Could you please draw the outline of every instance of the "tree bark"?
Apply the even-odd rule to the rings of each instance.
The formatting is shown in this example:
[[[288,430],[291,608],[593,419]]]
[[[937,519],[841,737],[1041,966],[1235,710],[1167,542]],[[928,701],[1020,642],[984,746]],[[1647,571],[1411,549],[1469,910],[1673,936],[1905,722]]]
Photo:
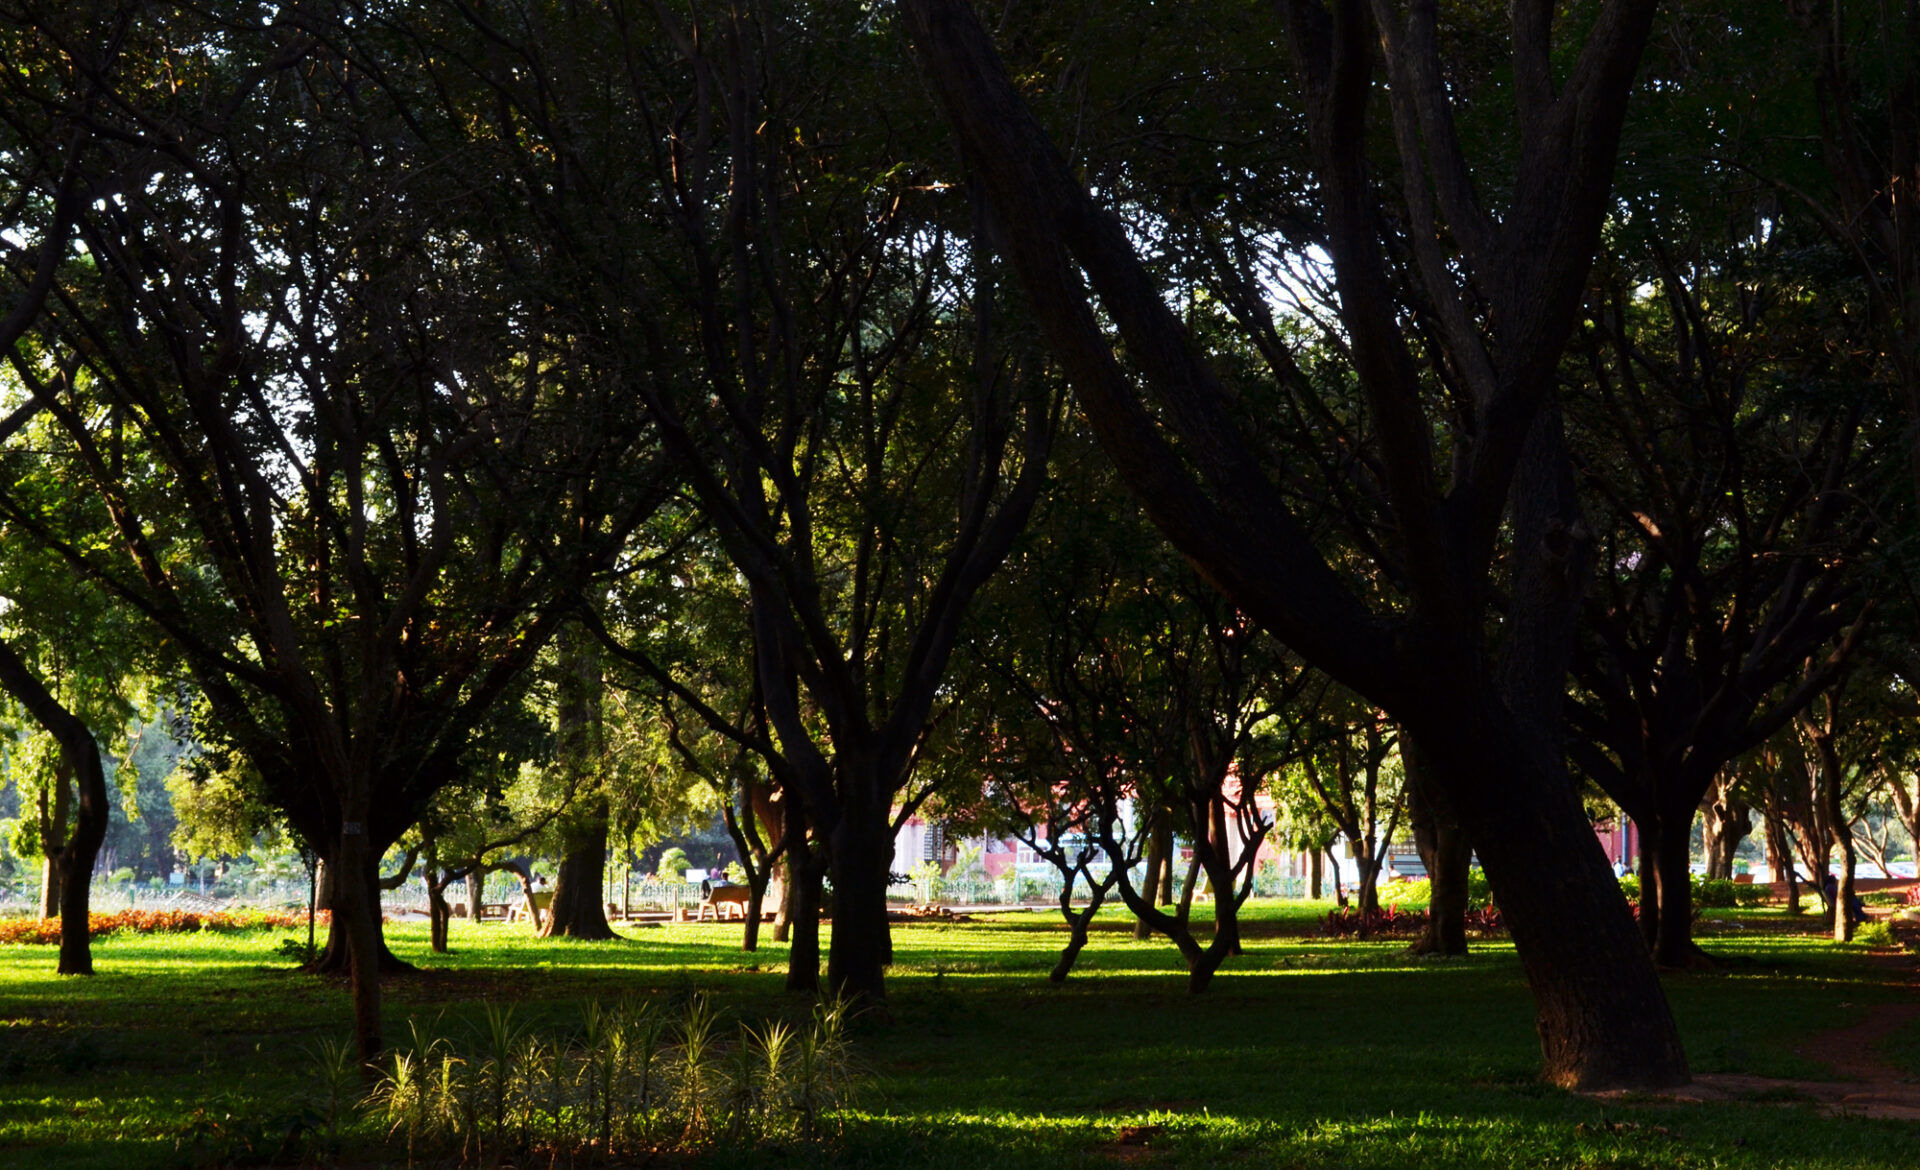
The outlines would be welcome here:
[[[1711,965],[1711,961],[1695,943],[1692,934],[1693,911],[1690,860],[1691,826],[1664,817],[1654,857],[1658,909],[1653,951],[1656,965],[1672,968],[1697,968]]]
[[[832,835],[831,869],[834,888],[831,943],[828,956],[828,985],[834,993],[877,1008],[885,1004],[885,967],[891,963],[890,928],[887,913],[886,893],[893,854],[892,834],[882,827],[855,823],[855,809],[849,809]]]
[[[1458,956],[1468,953],[1465,918],[1468,907],[1471,849],[1462,830],[1421,770],[1422,763],[1410,739],[1403,734],[1401,741],[1403,763],[1406,770],[1409,813],[1416,845],[1427,871],[1430,890],[1427,924],[1420,939],[1410,948],[1414,953]]]
[[[1155,816],[1149,835],[1143,888],[1148,892],[1148,897],[1162,904],[1171,901],[1170,897],[1162,898],[1160,892],[1164,878],[1170,877],[1172,838],[1171,829],[1163,816]],[[1135,940],[1147,940],[1154,932],[1146,919],[1136,916],[1132,933]]]
[[[543,937],[567,937],[598,942],[620,938],[612,929],[605,914],[604,884],[609,816],[608,801],[603,795],[591,802],[583,817],[569,826],[565,836],[567,849],[562,858],[555,883],[553,897],[539,932]]]
[[[790,838],[787,852],[788,874],[787,879],[789,962],[785,988],[792,992],[817,993],[820,988],[820,914],[824,866],[809,844],[802,828],[800,835]],[[790,817],[798,813],[797,808],[789,810]]]
[[[1308,851],[1310,882],[1310,896],[1312,900],[1320,900],[1323,896],[1323,871],[1324,851],[1320,848],[1316,847]]]
[[[334,870],[332,917],[335,929],[341,932],[345,942],[357,1051],[363,1064],[372,1061],[383,1049],[380,972],[383,950],[378,898],[378,859],[364,830],[366,811],[349,809],[348,815],[360,819],[347,821],[337,845]]]
[[[57,969],[63,975],[93,975],[90,940],[90,880],[106,832],[110,806],[99,747],[91,731],[79,717],[60,703],[5,642],[0,642],[0,688],[13,696],[60,745],[61,758],[56,780],[56,810],[66,811],[70,778],[78,780],[79,802],[71,837],[64,839],[64,822],[56,836],[44,836],[41,843],[50,877],[43,889],[42,917],[52,917],[47,911],[49,886],[57,893],[57,908],[62,927]]]
[[[40,793],[39,804],[42,866],[38,916],[43,920],[59,917],[62,912],[66,870],[64,844],[72,814],[71,768],[63,757],[57,762],[51,790]],[[50,795],[52,808],[48,808]]]
[[[1513,937],[1535,999],[1545,1080],[1569,1088],[1687,1082],[1687,1064],[1652,963],[1563,764],[1553,757],[1527,759],[1515,749],[1489,750],[1489,744],[1512,744],[1513,738],[1490,731],[1466,735],[1472,724],[1464,718],[1418,732],[1422,745],[1446,743],[1431,750],[1434,768],[1454,772],[1447,791],[1465,796],[1456,806],[1483,865],[1496,902]]]

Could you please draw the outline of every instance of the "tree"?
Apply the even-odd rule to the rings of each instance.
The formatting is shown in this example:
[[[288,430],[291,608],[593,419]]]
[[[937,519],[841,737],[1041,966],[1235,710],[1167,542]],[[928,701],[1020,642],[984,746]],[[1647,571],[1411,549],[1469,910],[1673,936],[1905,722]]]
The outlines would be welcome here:
[[[1793,720],[1840,672],[1866,629],[1863,566],[1876,525],[1875,436],[1861,431],[1872,410],[1847,345],[1832,345],[1827,316],[1806,309],[1823,294],[1815,274],[1793,271],[1787,227],[1755,240],[1750,227],[1717,244],[1704,225],[1666,229],[1664,219],[1645,208],[1647,267],[1611,259],[1579,345],[1595,394],[1577,396],[1580,477],[1601,519],[1595,587],[1588,593],[1587,641],[1576,672],[1586,700],[1572,706],[1577,762],[1636,823],[1641,841],[1641,928],[1658,964],[1679,967],[1709,962],[1692,939],[1690,851],[1695,816],[1728,766]]]
[[[61,439],[57,458],[93,493],[84,523],[49,511],[17,490],[0,490],[0,513],[85,577],[145,614],[193,677],[213,717],[195,728],[208,748],[246,757],[265,796],[327,861],[334,922],[350,961],[359,1047],[369,1057],[380,1046],[378,860],[457,772],[471,732],[550,638],[595,574],[607,568],[660,496],[639,420],[568,328],[511,278],[525,241],[500,237],[510,215],[446,218],[448,207],[481,208],[501,184],[478,151],[457,156],[464,165],[419,165],[465,135],[465,119],[439,110],[396,69],[386,87],[359,88],[359,74],[334,47],[348,36],[310,13],[279,12],[254,25],[169,9],[133,23],[125,52],[153,65],[94,109],[70,92],[49,99],[96,135],[72,163],[87,196],[75,219],[88,259],[61,268],[31,355],[10,351],[12,368]],[[24,36],[62,61],[79,13],[35,13]]]
[[[644,22],[623,9],[571,8],[511,22],[469,11],[477,34],[512,51],[476,61],[474,77],[493,94],[498,140],[526,143],[521,176],[549,226],[548,246],[589,283],[607,348],[637,355],[626,386],[646,405],[749,594],[757,682],[783,785],[799,793],[831,874],[835,903],[827,976],[834,990],[879,1002],[891,953],[885,904],[895,830],[922,798],[911,777],[972,597],[1000,565],[1040,491],[1062,397],[1058,381],[1002,317],[996,275],[961,194],[915,182],[900,164],[901,108],[876,82],[901,78],[904,65],[880,54],[864,4],[821,4],[794,11],[657,7]]]
[[[1228,598],[1306,660],[1390,713],[1412,739],[1468,831],[1506,916],[1534,991],[1547,1079],[1577,1087],[1669,1085],[1687,1080],[1685,1060],[1658,982],[1566,773],[1559,712],[1586,556],[1552,389],[1609,203],[1608,188],[1632,82],[1654,16],[1653,0],[1609,0],[1588,21],[1555,23],[1552,4],[1513,5],[1500,71],[1474,75],[1473,113],[1493,140],[1481,144],[1462,132],[1460,61],[1443,56],[1436,5],[1286,3],[1280,6],[1302,98],[1292,109],[1310,144],[1317,229],[1337,282],[1339,322],[1376,442],[1368,469],[1396,537],[1383,563],[1405,600],[1393,609],[1370,608],[1308,537],[1204,352],[1170,307],[1118,218],[1086,192],[1014,87],[974,12],[959,0],[901,0],[906,27],[1002,229],[1000,242],[1103,445],[1162,530]],[[1394,145],[1375,166],[1368,105],[1383,89]],[[1504,559],[1508,584],[1500,622],[1490,622],[1497,564]],[[1421,296],[1409,307],[1388,272],[1397,262]],[[1406,333],[1409,312],[1420,315],[1419,349]],[[1114,333],[1093,314],[1089,283]]]

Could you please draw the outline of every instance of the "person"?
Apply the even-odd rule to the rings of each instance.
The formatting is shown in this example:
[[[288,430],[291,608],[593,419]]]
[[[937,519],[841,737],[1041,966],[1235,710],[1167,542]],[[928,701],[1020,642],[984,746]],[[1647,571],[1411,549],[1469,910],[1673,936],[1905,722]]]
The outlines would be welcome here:
[[[1850,896],[1846,910],[1849,922],[1856,924],[1863,922],[1866,918],[1863,899],[1856,893]],[[1822,885],[1823,898],[1829,907],[1835,906],[1838,895],[1838,881],[1830,869],[1825,874]]]

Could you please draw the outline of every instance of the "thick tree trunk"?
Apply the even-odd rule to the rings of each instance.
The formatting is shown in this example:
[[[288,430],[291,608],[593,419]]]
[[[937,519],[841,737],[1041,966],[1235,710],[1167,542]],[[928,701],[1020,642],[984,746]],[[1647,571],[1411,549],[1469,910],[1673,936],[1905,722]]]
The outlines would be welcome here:
[[[1468,907],[1471,851],[1463,831],[1451,817],[1442,815],[1416,782],[1410,783],[1410,810],[1416,846],[1427,870],[1430,892],[1427,924],[1420,939],[1410,948],[1414,953],[1458,956],[1468,953],[1465,920]],[[1407,746],[1403,740],[1403,756]]]
[[[483,911],[485,880],[488,872],[484,866],[477,864],[465,879],[465,891],[468,910],[468,918],[470,922],[479,922]]]
[[[1317,901],[1323,898],[1323,868],[1324,854],[1322,849],[1316,848],[1309,851],[1310,898]]]
[[[892,961],[886,894],[894,846],[882,808],[879,824],[855,824],[855,810],[850,809],[833,833],[831,862],[834,890],[831,944],[828,956],[828,985],[837,994],[875,1006],[885,1004],[884,968]]]
[[[1654,859],[1658,913],[1652,954],[1657,965],[1670,968],[1695,968],[1711,965],[1711,961],[1693,941],[1692,928],[1693,912],[1690,863],[1690,825],[1686,823],[1692,810],[1690,805],[1685,813],[1671,819],[1663,818]]]
[[[1656,947],[1660,924],[1658,822],[1654,817],[1634,819],[1637,830],[1637,868],[1640,885],[1637,922],[1647,952],[1651,955]]]
[[[1728,880],[1733,879],[1735,859],[1741,844],[1754,828],[1750,806],[1733,795],[1731,774],[1716,779],[1701,807],[1703,815],[1703,850],[1706,860],[1706,876],[1711,879]]]
[[[1684,1084],[1689,1076],[1678,1034],[1653,966],[1571,782],[1557,758],[1539,754],[1530,760],[1519,746],[1496,752],[1488,745],[1513,743],[1514,736],[1484,729],[1477,735],[1465,719],[1447,721],[1419,738],[1474,844],[1533,991],[1546,1080],[1566,1088],[1639,1086],[1645,1088]]]
[[[334,910],[344,869],[335,860],[321,859],[318,901],[330,910],[326,945],[304,969],[311,974],[348,975],[351,969],[351,951],[346,924]],[[380,969],[382,974],[402,974],[417,971],[417,967],[399,958],[385,945],[376,861],[368,876],[367,902],[372,908],[374,928],[379,939]]]
[[[566,836],[567,851],[562,858],[556,878],[553,897],[539,932],[543,937],[568,937],[601,942],[618,938],[606,919],[603,883],[607,856],[608,804],[603,796],[592,804],[580,821],[570,826]]]
[[[789,943],[791,936],[791,926],[794,884],[790,878],[780,883],[780,894],[776,908],[771,937],[775,943]]]

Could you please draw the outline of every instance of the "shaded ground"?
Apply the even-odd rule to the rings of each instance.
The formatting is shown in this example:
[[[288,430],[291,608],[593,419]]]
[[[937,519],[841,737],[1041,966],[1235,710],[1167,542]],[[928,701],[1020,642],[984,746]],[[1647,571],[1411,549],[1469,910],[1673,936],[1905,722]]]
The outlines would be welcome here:
[[[1910,1063],[1896,1062],[1894,1048],[1906,1049],[1920,1014],[1920,959],[1910,947],[1920,938],[1920,927],[1901,921],[1895,931],[1904,947],[1861,956],[1862,968],[1879,974],[1881,987],[1899,997],[1882,1002],[1840,1003],[1855,1022],[1815,1034],[1792,1048],[1793,1054],[1824,1067],[1826,1076],[1803,1078],[1774,1077],[1732,1072],[1702,1073],[1686,1088],[1667,1094],[1596,1094],[1596,1098],[1632,1101],[1810,1104],[1826,1115],[1920,1122],[1920,1080]]]

